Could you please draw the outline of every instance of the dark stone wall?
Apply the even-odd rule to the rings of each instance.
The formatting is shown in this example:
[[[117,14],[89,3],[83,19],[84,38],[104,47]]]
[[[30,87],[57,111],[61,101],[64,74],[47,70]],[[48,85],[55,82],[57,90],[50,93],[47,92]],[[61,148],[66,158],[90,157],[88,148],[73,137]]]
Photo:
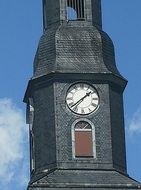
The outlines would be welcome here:
[[[102,29],[102,21],[101,6],[101,0],[91,0],[92,14],[92,18],[93,26],[95,26],[100,29]],[[91,10],[88,11],[91,12]]]
[[[60,1],[58,0],[43,0],[43,9],[44,13],[43,17],[44,21],[44,29],[48,28],[50,25],[55,24],[60,22]]]
[[[47,169],[51,170],[52,169],[57,167],[63,169],[113,169],[115,168],[123,172],[126,172],[125,167],[126,169],[125,150],[124,127],[122,95],[121,88],[115,84],[112,83],[105,80],[105,75],[101,74],[98,80],[97,75],[85,74],[74,74],[68,75],[60,74],[56,76],[56,79],[43,77],[41,78],[37,78],[33,84],[29,95],[27,96],[33,97],[35,113],[34,121],[33,126],[33,131],[35,139],[35,173],[33,173],[33,176]],[[79,82],[88,83],[94,87],[97,91],[99,95],[100,100],[98,109],[94,112],[90,114],[86,115],[81,115],[73,113],[67,106],[65,101],[68,89],[70,88],[70,86]],[[95,128],[96,150],[96,158],[88,159],[74,159],[72,151],[72,124],[79,119],[86,119],[92,123]]]
[[[64,168],[90,168],[101,169],[108,168],[108,169],[112,168],[112,155],[111,132],[110,112],[109,101],[109,89],[108,84],[101,84],[95,83],[92,81],[89,83],[92,85],[96,88],[99,94],[100,98],[100,103],[99,108],[96,112],[92,113],[89,115],[81,116],[76,114],[71,111],[70,111],[65,102],[65,99],[68,88],[73,84],[71,81],[67,82],[68,83],[62,82],[63,83],[57,82],[54,84],[55,88],[55,106],[56,128],[56,138],[57,163],[59,167]],[[85,119],[85,118],[92,122],[94,124],[96,133],[96,150],[97,158],[95,159],[83,159],[85,160],[77,159],[73,159],[72,156],[72,139],[71,130],[73,122],[78,119]]]
[[[53,86],[48,84],[47,83],[46,87],[40,88],[35,90],[33,93],[34,109],[35,109],[34,113],[34,117],[33,130],[35,142],[35,172],[39,172],[45,168],[46,169],[56,162],[56,140],[55,127],[54,100],[54,93]]]
[[[111,121],[112,139],[112,144],[113,160],[114,166],[115,168],[124,172],[126,172],[126,158],[125,141],[125,136],[124,121],[123,104],[123,97],[122,93],[118,88],[117,86],[113,86],[113,84],[110,88],[110,101],[111,117]]]

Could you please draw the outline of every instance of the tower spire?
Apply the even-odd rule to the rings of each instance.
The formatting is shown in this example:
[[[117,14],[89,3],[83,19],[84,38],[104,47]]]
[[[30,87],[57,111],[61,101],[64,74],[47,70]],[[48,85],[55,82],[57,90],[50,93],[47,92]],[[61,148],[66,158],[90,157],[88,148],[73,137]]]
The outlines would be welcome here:
[[[117,69],[115,61],[114,45],[108,35],[102,30],[101,9],[101,0],[43,0],[44,20],[44,32],[39,43],[34,62],[34,73],[32,78],[29,83],[24,100],[27,104],[27,121],[30,126],[30,145],[31,179],[27,190],[33,190],[38,189],[43,190],[51,190],[90,189],[99,189],[103,190],[116,189],[124,190],[127,189],[141,189],[141,185],[137,182],[129,177],[127,173],[126,162],[125,139],[123,104],[123,92],[127,82],[120,74]]]

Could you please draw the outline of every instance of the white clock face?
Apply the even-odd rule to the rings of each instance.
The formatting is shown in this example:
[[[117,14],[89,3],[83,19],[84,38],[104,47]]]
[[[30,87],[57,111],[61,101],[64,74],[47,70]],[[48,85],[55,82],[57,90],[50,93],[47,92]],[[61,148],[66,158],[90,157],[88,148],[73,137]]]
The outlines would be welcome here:
[[[95,89],[91,86],[87,84],[83,83],[77,83],[70,87],[70,88],[67,93],[66,100],[66,102],[70,110],[78,114],[83,114],[81,115],[89,114],[96,110],[99,104],[99,97]]]

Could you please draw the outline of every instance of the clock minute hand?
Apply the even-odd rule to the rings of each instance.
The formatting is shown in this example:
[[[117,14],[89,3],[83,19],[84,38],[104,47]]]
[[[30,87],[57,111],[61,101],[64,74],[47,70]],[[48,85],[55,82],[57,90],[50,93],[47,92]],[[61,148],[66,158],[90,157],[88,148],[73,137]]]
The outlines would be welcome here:
[[[71,108],[77,105],[78,104],[79,104],[83,101],[82,97],[81,99],[72,105]]]
[[[86,95],[79,100],[71,106],[71,108],[78,104],[80,104],[85,98],[91,94],[91,92],[87,93],[86,94]]]

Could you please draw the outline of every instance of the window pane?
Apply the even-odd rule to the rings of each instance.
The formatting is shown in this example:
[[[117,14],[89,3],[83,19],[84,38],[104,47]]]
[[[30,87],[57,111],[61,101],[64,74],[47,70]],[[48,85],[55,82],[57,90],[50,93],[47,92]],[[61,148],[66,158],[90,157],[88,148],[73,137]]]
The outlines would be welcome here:
[[[75,126],[75,130],[78,129],[78,130],[81,129],[79,130],[88,129],[92,129],[90,124],[88,122],[84,121],[79,121]]]
[[[92,135],[92,131],[75,131],[75,156],[78,157],[93,157],[93,148]]]

